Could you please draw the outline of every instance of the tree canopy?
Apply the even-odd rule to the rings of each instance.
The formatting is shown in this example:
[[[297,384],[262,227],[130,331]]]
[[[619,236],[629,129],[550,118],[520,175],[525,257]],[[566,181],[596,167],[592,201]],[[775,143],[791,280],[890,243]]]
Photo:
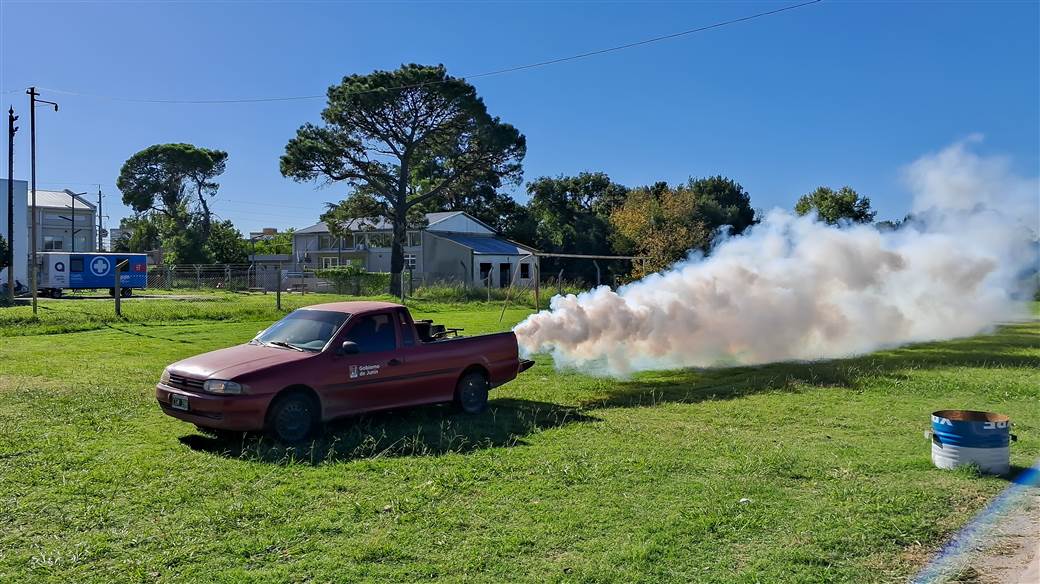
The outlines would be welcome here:
[[[256,254],[288,254],[292,253],[292,247],[294,228],[290,228],[285,231],[280,232],[273,236],[257,239],[251,244]]]
[[[229,219],[213,223],[210,234],[205,243],[210,261],[214,263],[231,264],[242,264],[248,261],[247,241],[243,237],[241,233]]]
[[[342,182],[352,189],[354,195],[324,216],[332,223],[365,216],[387,217],[393,224],[391,274],[400,275],[404,264],[403,250],[411,211],[430,201],[462,195],[480,177],[518,183],[522,176],[521,162],[526,152],[526,139],[516,128],[490,115],[471,84],[447,74],[445,67],[410,64],[393,71],[376,71],[367,75],[351,75],[327,90],[327,106],[322,113],[323,125],[304,124],[287,144],[279,165],[283,175],[301,181]],[[400,277],[391,277],[391,293],[399,293]],[[356,215],[368,211],[374,215]]]
[[[198,147],[190,144],[176,143],[153,145],[132,155],[122,166],[117,182],[124,203],[130,207],[142,218],[147,218],[151,225],[139,224],[138,226],[155,232],[164,252],[164,261],[171,263],[197,263],[207,261],[209,255],[204,245],[211,232],[212,222],[208,199],[216,195],[219,185],[214,179],[224,172],[228,156],[226,152]]]
[[[227,152],[197,147],[190,144],[175,143],[153,145],[132,155],[122,166],[117,182],[124,203],[138,213],[153,212],[161,213],[180,226],[187,225],[193,214],[200,219],[204,236],[208,235],[211,219],[207,198],[215,195],[220,185],[213,180],[224,172],[228,156]]]
[[[663,182],[630,191],[623,205],[614,209],[610,216],[615,250],[621,253],[643,256],[647,260],[633,263],[632,277],[639,277],[662,270],[686,256],[693,250],[708,253],[719,232],[738,235],[756,222],[755,211],[750,205],[750,197],[739,183],[721,176],[687,180],[685,184],[672,187]]]
[[[622,204],[629,189],[611,181],[607,174],[600,172],[583,172],[576,176],[542,177],[528,184],[530,221],[534,224],[532,244],[541,251],[598,255],[612,255],[610,216],[612,209]],[[556,258],[546,258],[541,262],[544,273],[551,273],[562,268],[572,277],[581,277],[592,282],[596,266],[587,260],[571,260]],[[606,267],[608,273],[622,273],[628,268],[617,262],[608,263],[600,261],[601,266]]]
[[[871,202],[869,198],[861,196],[849,186],[844,186],[836,191],[826,186],[820,186],[812,192],[801,196],[795,206],[795,210],[798,215],[805,215],[815,210],[820,220],[830,224],[837,224],[843,221],[848,221],[856,223],[868,223],[872,221],[876,214],[871,208]]]

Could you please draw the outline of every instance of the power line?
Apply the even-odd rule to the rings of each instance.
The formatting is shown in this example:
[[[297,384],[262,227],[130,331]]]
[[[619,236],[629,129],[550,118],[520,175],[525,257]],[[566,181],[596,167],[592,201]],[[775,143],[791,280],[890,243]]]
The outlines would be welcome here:
[[[460,79],[475,79],[543,67],[619,51],[681,37],[753,20],[793,10],[822,2],[824,0],[810,0],[804,2],[746,16],[723,21],[678,32],[615,46],[537,62],[469,75],[464,75]],[[53,93],[123,102],[165,104],[222,104],[282,102],[321,99],[325,98],[326,94],[257,98],[192,100],[131,98],[79,92],[52,88],[39,87]],[[447,80],[438,80],[392,88],[398,90],[413,89],[447,82]],[[383,91],[388,88],[375,89],[352,92],[351,96]]]

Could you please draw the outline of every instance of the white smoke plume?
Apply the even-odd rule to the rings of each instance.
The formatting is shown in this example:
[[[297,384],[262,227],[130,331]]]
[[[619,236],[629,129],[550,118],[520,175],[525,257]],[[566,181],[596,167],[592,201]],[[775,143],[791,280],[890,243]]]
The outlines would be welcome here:
[[[1040,181],[1016,176],[1005,159],[975,155],[967,146],[973,138],[917,160],[905,169],[905,180],[913,195],[913,219],[894,231],[881,231],[869,225],[835,227],[777,209],[747,233],[724,241],[707,257],[693,255],[665,271],[615,290],[603,286],[581,294],[553,297],[549,310],[532,315],[514,328],[523,354],[550,352],[558,367],[579,369],[588,373],[623,377],[641,370],[757,364],[789,360],[810,360],[844,357],[913,342],[969,336],[992,329],[999,322],[1026,318],[1031,272],[1036,271]]]

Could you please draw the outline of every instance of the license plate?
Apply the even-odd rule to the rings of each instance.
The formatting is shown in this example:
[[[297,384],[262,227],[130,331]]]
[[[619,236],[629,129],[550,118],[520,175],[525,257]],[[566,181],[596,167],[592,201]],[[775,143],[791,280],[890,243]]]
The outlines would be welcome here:
[[[187,411],[189,408],[188,398],[183,396],[176,395],[170,394],[170,404],[172,408]]]

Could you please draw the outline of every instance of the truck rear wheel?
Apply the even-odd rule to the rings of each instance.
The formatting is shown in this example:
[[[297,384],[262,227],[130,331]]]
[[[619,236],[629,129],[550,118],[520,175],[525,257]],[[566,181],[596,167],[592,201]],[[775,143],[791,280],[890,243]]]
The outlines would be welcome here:
[[[471,371],[460,378],[456,388],[454,402],[460,410],[468,414],[478,414],[486,410],[488,401],[489,383],[485,375],[479,371]]]
[[[126,298],[131,297],[132,295],[133,289],[131,288],[121,288],[120,291],[121,297]]]
[[[287,444],[293,444],[303,442],[312,436],[320,424],[319,413],[319,408],[312,397],[303,392],[295,391],[278,397],[269,409],[267,416],[267,430],[276,439]]]

